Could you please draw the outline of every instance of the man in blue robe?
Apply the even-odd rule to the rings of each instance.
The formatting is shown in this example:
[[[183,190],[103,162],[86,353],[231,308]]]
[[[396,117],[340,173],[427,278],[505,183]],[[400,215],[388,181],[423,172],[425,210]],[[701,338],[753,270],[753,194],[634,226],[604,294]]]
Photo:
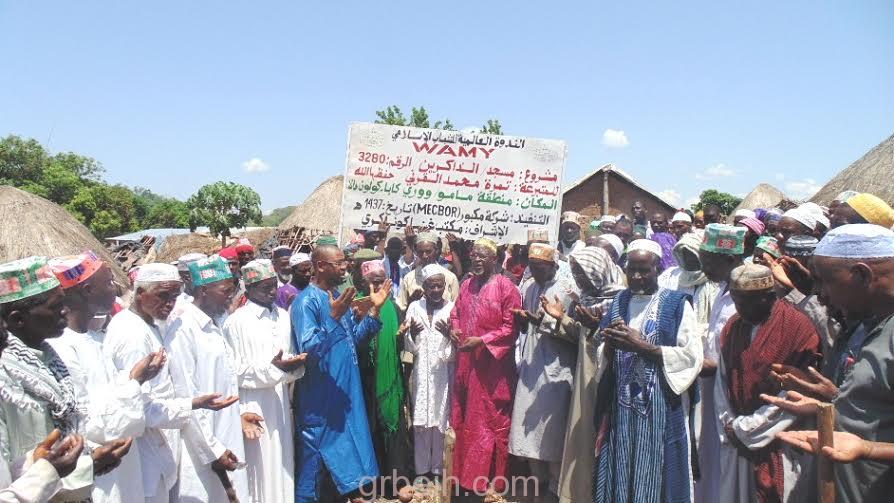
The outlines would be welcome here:
[[[389,280],[370,294],[368,306],[352,306],[356,292],[352,286],[339,295],[336,290],[346,279],[346,262],[343,252],[335,245],[319,243],[312,256],[316,279],[295,300],[291,308],[292,336],[298,353],[308,353],[305,376],[297,383],[295,417],[298,432],[297,451],[296,502],[319,501],[319,486],[325,471],[330,474],[339,493],[354,501],[364,501],[360,497],[365,485],[372,483],[379,474],[368,424],[355,345],[378,333],[382,325],[378,318],[379,309],[390,293],[391,285]]]

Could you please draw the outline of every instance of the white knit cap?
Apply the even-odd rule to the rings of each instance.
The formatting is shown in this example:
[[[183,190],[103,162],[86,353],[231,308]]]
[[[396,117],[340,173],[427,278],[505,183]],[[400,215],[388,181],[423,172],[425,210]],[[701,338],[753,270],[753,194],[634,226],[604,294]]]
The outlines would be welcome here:
[[[742,209],[735,211],[734,216],[734,217],[755,218],[756,218],[756,215],[754,211],[747,209]]]
[[[177,267],[168,264],[160,263],[149,263],[140,266],[135,281],[138,282],[154,283],[163,282],[182,282]]]
[[[830,226],[830,222],[823,208],[815,203],[811,202],[803,203],[799,208],[808,212],[816,218],[817,222],[821,224],[828,229]]]
[[[607,234],[603,234],[599,236],[600,239],[604,239],[610,243],[617,253],[618,257],[622,255],[624,251],[624,246],[622,240],[618,236],[614,234],[609,233]]]
[[[617,218],[615,216],[609,215],[602,215],[599,220],[601,222],[608,222],[615,223],[617,222]]]
[[[207,258],[207,255],[202,253],[190,253],[179,257],[176,266],[179,271],[186,272],[188,271],[188,264],[191,262],[197,261],[201,259]]]
[[[635,251],[645,251],[653,254],[662,259],[663,253],[662,248],[657,242],[647,239],[638,239],[629,243],[627,250],[628,255]]]
[[[423,267],[422,272],[423,282],[428,279],[434,276],[439,275],[444,275],[446,278],[446,275],[449,271],[445,268],[437,263],[433,263]]]
[[[809,210],[798,207],[786,211],[783,215],[783,217],[791,218],[803,224],[811,231],[815,230],[817,222],[816,216]]]
[[[292,267],[305,262],[311,262],[311,256],[305,253],[297,253],[290,256],[289,261],[289,266]]]
[[[874,224],[848,224],[836,228],[829,231],[818,244],[812,255],[825,257],[854,259],[894,258],[894,232]]]
[[[692,221],[691,217],[686,213],[681,211],[679,211],[674,214],[672,219],[671,222],[686,222],[691,223]]]

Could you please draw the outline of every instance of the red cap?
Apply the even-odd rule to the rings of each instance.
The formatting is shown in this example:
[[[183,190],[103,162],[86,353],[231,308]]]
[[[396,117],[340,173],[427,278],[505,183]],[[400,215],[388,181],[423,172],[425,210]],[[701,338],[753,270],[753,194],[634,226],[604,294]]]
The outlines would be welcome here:
[[[235,246],[235,250],[237,253],[248,252],[254,252],[254,248],[248,239],[244,238],[240,238],[237,242]]]
[[[228,247],[220,250],[219,255],[223,258],[227,260],[238,260],[238,252],[236,247]]]

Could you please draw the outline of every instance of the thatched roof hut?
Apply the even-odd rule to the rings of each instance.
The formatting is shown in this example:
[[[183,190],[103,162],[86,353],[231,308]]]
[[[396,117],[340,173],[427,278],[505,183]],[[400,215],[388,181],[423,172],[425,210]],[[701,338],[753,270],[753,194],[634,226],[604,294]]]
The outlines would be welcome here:
[[[754,188],[742,201],[736,208],[734,212],[743,209],[753,210],[759,208],[768,209],[790,201],[784,193],[771,185],[765,183],[761,183]]]
[[[343,176],[339,175],[328,178],[315,189],[304,202],[297,206],[290,215],[277,227],[282,230],[287,230],[297,228],[302,228],[330,233],[335,236],[339,231],[344,180]]]
[[[41,197],[10,186],[0,186],[0,263],[35,255],[41,255],[50,257],[77,254],[87,250],[93,251],[112,267],[116,278],[121,284],[128,285],[127,277],[103,244],[96,239],[89,230],[62,207]]]
[[[811,201],[821,204],[829,204],[837,195],[846,190],[854,190],[860,192],[868,192],[884,200],[890,205],[894,206],[894,135],[892,135],[871,150],[842,171],[825,185],[812,197]]]
[[[221,239],[205,233],[195,233],[171,235],[165,239],[158,251],[155,261],[162,262],[174,262],[180,257],[189,253],[202,253],[209,255],[219,252],[221,248]],[[233,231],[232,235],[227,244],[232,246],[239,237],[245,237],[255,246],[259,257],[264,256],[270,251],[271,246],[263,246],[274,236],[275,228],[260,227],[242,231]]]

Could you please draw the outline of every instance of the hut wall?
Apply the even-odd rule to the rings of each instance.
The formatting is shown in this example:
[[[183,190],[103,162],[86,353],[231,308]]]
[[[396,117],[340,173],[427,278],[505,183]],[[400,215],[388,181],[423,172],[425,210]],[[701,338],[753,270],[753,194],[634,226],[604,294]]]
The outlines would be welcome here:
[[[614,215],[622,213],[630,215],[632,206],[635,201],[640,201],[646,206],[648,213],[661,212],[671,218],[675,210],[671,207],[649,192],[641,189],[613,173],[609,173],[609,206],[608,213]],[[596,173],[581,184],[570,191],[566,192],[563,197],[563,211],[576,211],[591,219],[601,217],[601,208],[603,200],[603,172]]]

